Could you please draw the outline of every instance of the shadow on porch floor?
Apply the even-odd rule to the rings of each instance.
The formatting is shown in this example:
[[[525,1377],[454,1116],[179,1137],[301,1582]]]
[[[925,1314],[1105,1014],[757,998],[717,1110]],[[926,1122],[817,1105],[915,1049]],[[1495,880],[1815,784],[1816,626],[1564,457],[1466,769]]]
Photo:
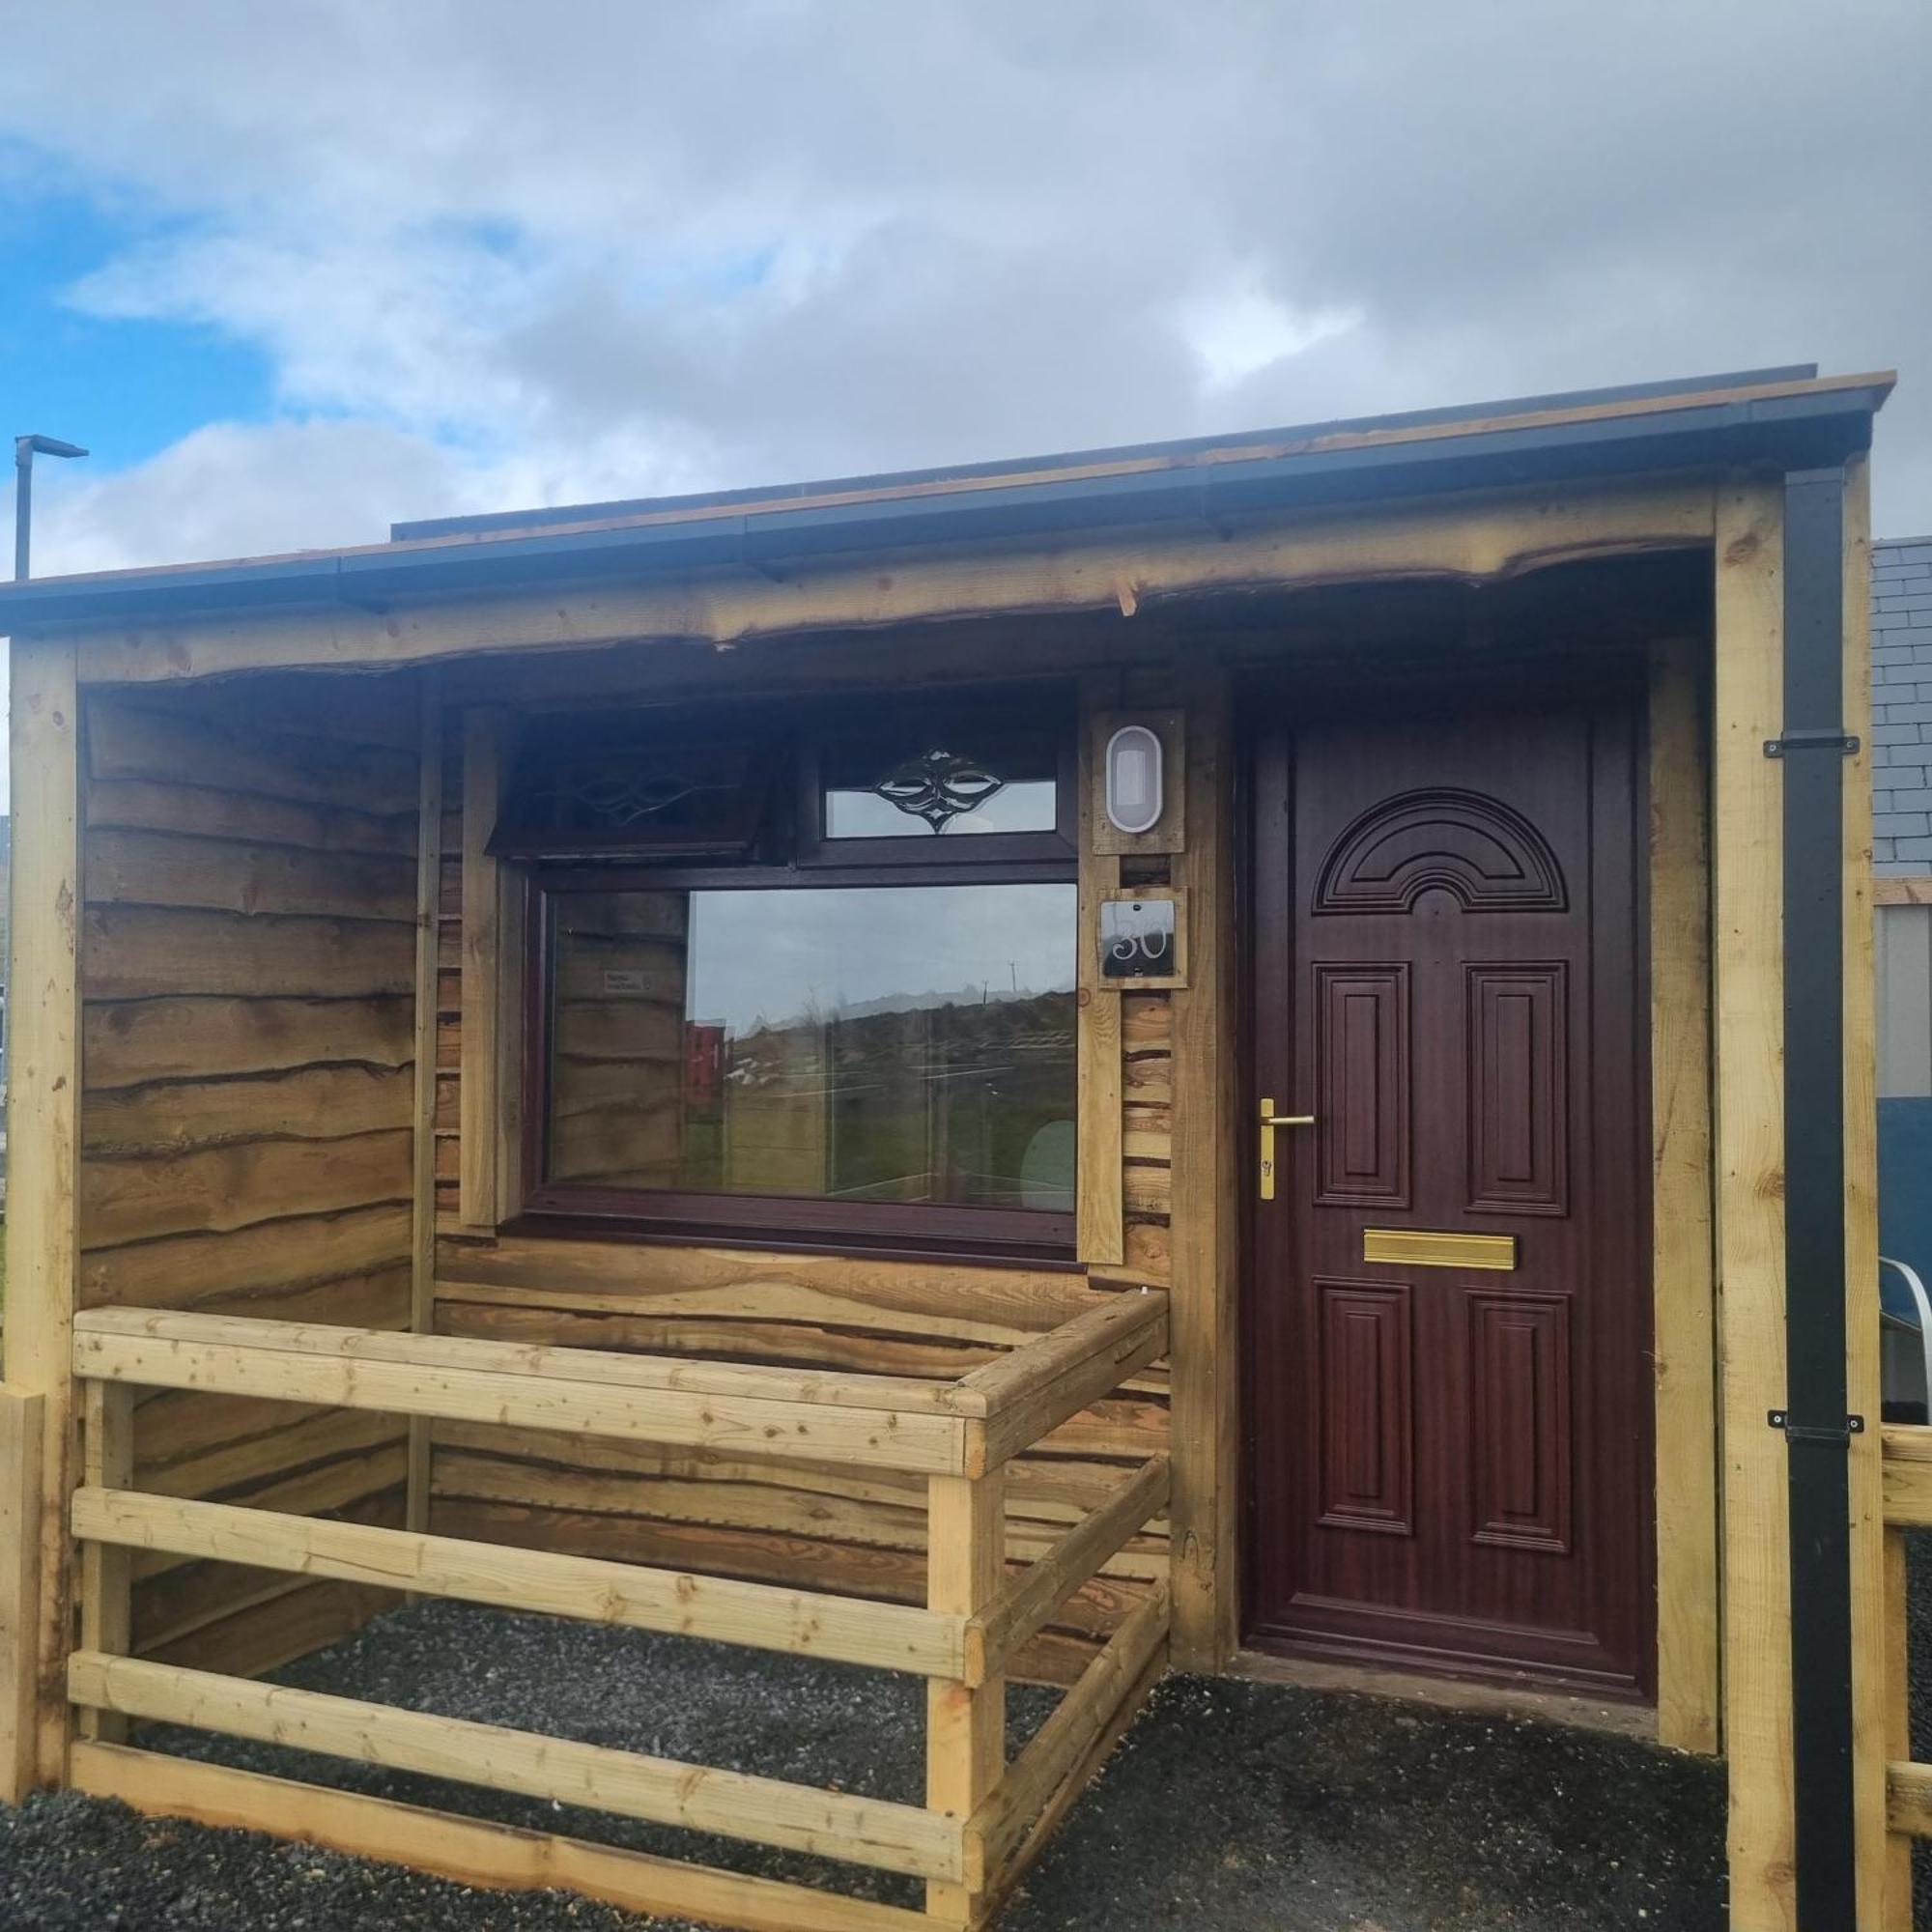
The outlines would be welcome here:
[[[1178,1677],[1163,1686],[1002,1920],[1008,1929],[1187,1927],[1203,1932],[1475,1932],[1479,1930],[1717,1932],[1721,1925],[1723,1781],[1719,1768],[1617,1737],[1289,1687]],[[914,1680],[683,1641],[434,1603],[387,1616],[352,1641],[280,1673],[289,1683],[917,1801],[923,1689]],[[132,1816],[116,1806],[62,1795],[0,1813],[0,1922],[50,1928],[123,1927],[128,1932],[393,1926],[425,1932],[477,1928],[617,1932],[645,1922],[564,1894],[493,1894],[298,1846]],[[140,1743],[550,1829],[800,1879],[825,1876],[808,1861],[208,1736],[150,1729]],[[1021,1689],[1012,1693],[1012,1731],[1021,1738],[1051,1709],[1054,1693]],[[905,1897],[881,1876],[872,1895]]]

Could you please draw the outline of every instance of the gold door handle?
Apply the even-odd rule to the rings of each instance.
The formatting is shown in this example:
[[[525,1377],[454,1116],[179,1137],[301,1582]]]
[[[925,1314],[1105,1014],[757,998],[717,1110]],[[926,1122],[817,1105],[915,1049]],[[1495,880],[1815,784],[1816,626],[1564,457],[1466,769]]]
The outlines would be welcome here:
[[[1260,1198],[1264,1201],[1273,1201],[1276,1191],[1275,1131],[1277,1127],[1313,1125],[1316,1121],[1314,1115],[1287,1116],[1276,1115],[1272,1098],[1263,1098],[1260,1103]]]

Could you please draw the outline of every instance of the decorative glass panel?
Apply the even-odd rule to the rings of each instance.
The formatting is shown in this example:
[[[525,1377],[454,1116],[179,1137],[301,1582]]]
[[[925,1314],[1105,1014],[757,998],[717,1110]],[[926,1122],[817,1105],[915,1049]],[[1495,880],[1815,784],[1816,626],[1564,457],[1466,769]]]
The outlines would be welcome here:
[[[1071,883],[558,895],[554,906],[547,1179],[610,1187],[1071,1211],[1073,1202],[1075,888]]]
[[[995,755],[976,751],[971,737],[944,737],[923,746],[840,745],[828,750],[824,759],[824,830],[827,839],[1054,832],[1058,815],[1057,768],[1052,747],[1037,743],[1005,744]]]
[[[635,851],[668,857],[740,856],[749,848],[761,824],[770,784],[766,764],[748,744],[604,739],[580,724],[570,742],[559,743],[554,730],[529,749],[518,766],[491,849],[517,856]]]

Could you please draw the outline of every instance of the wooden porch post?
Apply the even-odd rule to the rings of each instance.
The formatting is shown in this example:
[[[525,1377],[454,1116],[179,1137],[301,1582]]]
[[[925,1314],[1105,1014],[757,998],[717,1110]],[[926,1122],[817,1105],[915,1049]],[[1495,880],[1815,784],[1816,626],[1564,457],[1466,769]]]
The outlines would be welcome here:
[[[21,1528],[38,1542],[38,1630],[15,1632],[6,1653],[15,1671],[33,1670],[33,1686],[5,1686],[8,1711],[35,1710],[32,1779],[50,1785],[65,1777],[71,1718],[63,1681],[71,1636],[73,1568],[66,1517],[72,1477],[75,1434],[71,1353],[78,1263],[77,1115],[80,1065],[78,938],[82,901],[78,810],[78,731],[75,653],[71,643],[27,637],[13,639],[10,734],[14,788],[8,1011],[9,1039],[6,1373],[11,1392],[37,1401],[43,1420],[38,1503]],[[0,1774],[17,1776],[29,1761],[23,1738],[15,1760]]]
[[[1656,1465],[1668,1476],[1656,1489],[1658,1740],[1666,1746],[1712,1754],[1720,1750],[1720,1664],[1715,1295],[1712,1231],[1710,850],[1701,639],[1670,639],[1653,648],[1649,693],[1650,1023],[1653,1157],[1652,1257]]]
[[[1789,1440],[1768,1419],[1789,1400],[1786,1324],[1786,1085],[1783,760],[1766,755],[1767,743],[1817,720],[1785,718],[1785,492],[1782,478],[1721,485],[1717,503],[1713,857],[1718,1249],[1720,1318],[1724,1608],[1724,1730],[1728,1754],[1731,1921],[1737,1932],[1813,1932],[1800,1919],[1790,1493],[1792,1455],[1831,1452]],[[1868,753],[1842,762],[1846,884],[1843,900],[1846,1409],[1866,1424],[1848,1443],[1851,1615],[1849,1659],[1820,1658],[1817,1668],[1849,1672],[1852,1716],[1853,1857],[1860,1925],[1881,1924],[1885,1861],[1883,1664],[1875,1253]],[[1867,741],[1863,465],[1847,476],[1843,590],[1844,725]]]
[[[1212,1671],[1224,1667],[1237,1649],[1239,1631],[1239,1436],[1238,1302],[1241,1223],[1239,1188],[1248,1182],[1238,1113],[1242,1085],[1235,1060],[1236,983],[1233,722],[1227,679],[1217,666],[1191,667],[1184,690],[1187,725],[1187,844],[1174,862],[1174,879],[1186,890],[1193,929],[1190,984],[1173,995],[1174,1030],[1171,1364],[1174,1479],[1172,1505],[1174,1659],[1181,1668]]]

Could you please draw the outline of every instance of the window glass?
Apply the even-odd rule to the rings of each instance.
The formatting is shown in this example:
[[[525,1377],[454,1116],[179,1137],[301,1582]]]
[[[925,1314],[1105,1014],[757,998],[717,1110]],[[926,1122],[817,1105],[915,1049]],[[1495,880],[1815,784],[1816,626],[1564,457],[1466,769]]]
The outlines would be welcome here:
[[[980,753],[970,737],[943,737],[927,744],[847,744],[828,750],[824,759],[824,832],[827,839],[1054,832],[1058,815],[1057,771],[1053,748],[1043,743],[1003,746],[997,754]]]
[[[1075,887],[1071,883],[562,893],[554,897],[546,1179],[601,1187],[1071,1211],[1073,1201]]]

